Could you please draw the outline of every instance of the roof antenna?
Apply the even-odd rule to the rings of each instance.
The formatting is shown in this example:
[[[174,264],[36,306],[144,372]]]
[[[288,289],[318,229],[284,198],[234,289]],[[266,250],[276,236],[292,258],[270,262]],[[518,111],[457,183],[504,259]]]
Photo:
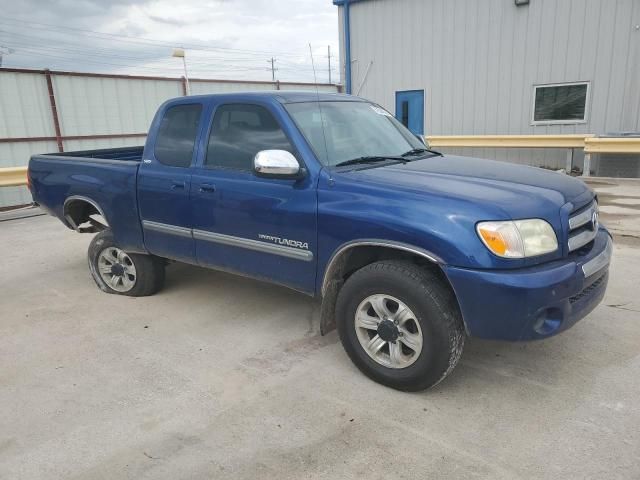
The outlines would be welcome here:
[[[311,43],[309,43],[309,47],[314,78],[314,82],[316,93],[318,110],[319,110],[323,136],[325,151],[325,160],[324,164],[328,166],[328,152],[324,118],[320,100],[317,80]]]

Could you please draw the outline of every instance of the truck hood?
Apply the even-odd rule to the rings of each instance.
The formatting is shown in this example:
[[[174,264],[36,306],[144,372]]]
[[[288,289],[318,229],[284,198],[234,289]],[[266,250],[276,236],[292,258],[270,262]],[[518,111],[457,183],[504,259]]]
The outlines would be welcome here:
[[[399,190],[427,193],[481,203],[487,205],[493,204],[512,218],[524,218],[535,214],[537,208],[544,206],[558,208],[568,203],[573,203],[572,208],[578,208],[590,202],[594,194],[582,181],[564,174],[539,168],[461,156],[445,155],[413,161],[406,164],[395,164],[348,172],[358,177],[359,181],[383,184],[388,188]]]

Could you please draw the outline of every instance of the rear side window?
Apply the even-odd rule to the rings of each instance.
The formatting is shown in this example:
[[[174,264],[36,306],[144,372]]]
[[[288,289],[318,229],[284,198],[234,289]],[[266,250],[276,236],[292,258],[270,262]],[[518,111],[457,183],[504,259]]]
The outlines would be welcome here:
[[[253,169],[253,159],[260,150],[274,149],[285,150],[293,153],[293,148],[272,114],[265,108],[261,106],[244,104],[230,104],[221,106],[216,110],[209,140],[205,165],[211,167],[221,167],[248,171]]]
[[[202,109],[202,105],[198,104],[189,104],[187,105],[177,105],[167,109],[162,120],[160,125],[155,147],[155,156],[158,161],[165,165],[178,167],[188,167],[191,163]]]

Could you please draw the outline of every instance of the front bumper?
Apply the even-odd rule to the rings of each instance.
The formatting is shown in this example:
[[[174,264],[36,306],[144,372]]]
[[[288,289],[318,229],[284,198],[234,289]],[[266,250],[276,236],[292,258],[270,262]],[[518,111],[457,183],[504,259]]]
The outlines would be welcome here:
[[[530,340],[546,338],[569,328],[593,310],[604,297],[608,280],[608,270],[612,252],[612,242],[610,234],[601,227],[591,247],[564,260],[525,269],[492,271],[488,270],[471,270],[448,266],[444,270],[456,294],[468,334],[478,338],[508,340]]]

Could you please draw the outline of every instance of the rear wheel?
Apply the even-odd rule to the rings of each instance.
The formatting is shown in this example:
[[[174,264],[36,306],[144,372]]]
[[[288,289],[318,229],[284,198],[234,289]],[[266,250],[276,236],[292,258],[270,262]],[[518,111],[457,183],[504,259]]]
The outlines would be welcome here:
[[[464,328],[456,300],[450,288],[433,272],[411,263],[402,261],[382,261],[364,267],[356,272],[348,279],[339,293],[336,308],[336,316],[340,337],[345,349],[356,366],[364,373],[375,381],[399,390],[414,391],[428,388],[440,382],[454,369],[462,353],[464,342]]]
[[[146,296],[154,294],[162,288],[165,274],[164,265],[161,259],[148,255],[128,253],[116,246],[110,230],[104,230],[94,237],[88,249],[88,260],[91,273],[94,280],[100,289],[108,293],[132,296]]]

